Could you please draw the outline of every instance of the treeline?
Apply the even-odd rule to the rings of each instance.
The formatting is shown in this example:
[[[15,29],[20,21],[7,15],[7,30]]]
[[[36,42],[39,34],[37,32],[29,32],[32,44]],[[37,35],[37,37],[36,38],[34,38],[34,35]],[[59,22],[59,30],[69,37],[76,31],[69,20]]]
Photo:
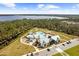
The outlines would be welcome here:
[[[0,48],[1,48],[7,45],[13,40],[19,36],[17,35],[20,35],[26,31],[29,31],[27,30],[31,29],[35,27],[42,28],[46,28],[50,30],[52,30],[64,32],[68,34],[75,35],[79,36],[79,25],[75,24],[70,24],[64,23],[59,20],[54,19],[56,20],[52,20],[48,19],[50,20],[45,19],[41,20],[43,19],[39,20],[30,20],[25,19],[21,20],[17,20],[11,21],[0,22]]]
[[[65,19],[65,21],[70,21],[79,22],[79,17],[78,19],[72,18],[68,19]]]
[[[10,21],[0,22],[0,48],[2,48],[7,45],[13,40],[19,36],[17,35],[19,35],[25,31],[26,31],[32,28],[29,24],[30,24],[28,20],[17,20],[13,21]]]
[[[50,30],[53,30],[66,33],[68,34],[75,35],[79,36],[79,25],[77,24],[70,24],[62,22],[60,21],[62,20],[35,20],[37,21],[32,21],[33,24],[34,22],[33,27],[44,28],[46,28]]]

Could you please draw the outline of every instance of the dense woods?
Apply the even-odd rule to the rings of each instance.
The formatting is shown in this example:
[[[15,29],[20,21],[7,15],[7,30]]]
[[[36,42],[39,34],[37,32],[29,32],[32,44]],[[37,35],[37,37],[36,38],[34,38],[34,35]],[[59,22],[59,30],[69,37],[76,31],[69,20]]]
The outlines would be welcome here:
[[[1,48],[7,45],[13,40],[19,36],[17,35],[21,35],[19,34],[26,32],[30,29],[34,28],[35,27],[42,28],[46,28],[50,30],[60,31],[68,34],[75,35],[79,36],[79,25],[77,24],[69,24],[61,22],[63,20],[55,20],[57,19],[53,20],[49,19],[50,20],[45,19],[41,20],[43,19],[37,20],[32,20],[22,19],[24,20],[20,20],[8,21],[0,22],[0,48]],[[69,21],[71,20],[70,18]],[[74,19],[73,21],[75,21]],[[78,19],[77,21],[79,21]]]

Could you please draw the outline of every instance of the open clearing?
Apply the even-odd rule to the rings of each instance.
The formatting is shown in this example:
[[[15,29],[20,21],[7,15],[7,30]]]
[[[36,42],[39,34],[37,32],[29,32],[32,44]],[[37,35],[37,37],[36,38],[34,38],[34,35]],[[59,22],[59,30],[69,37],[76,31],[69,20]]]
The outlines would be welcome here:
[[[18,56],[31,52],[35,51],[35,49],[31,46],[25,45],[20,42],[20,37],[18,38],[16,38],[16,40],[7,46],[0,50],[0,55],[3,56]],[[27,36],[28,32],[34,32],[41,31],[47,33],[55,34],[60,36],[62,41],[64,41],[72,39],[78,37],[76,36],[70,35],[60,32],[53,31],[49,31],[48,29],[34,28],[25,33]],[[23,36],[23,35],[22,34],[22,36]]]
[[[3,56],[18,56],[31,52],[35,51],[35,49],[31,46],[25,45],[21,43],[20,43],[19,39],[15,39],[17,40],[13,42],[9,45],[0,50],[0,55]]]

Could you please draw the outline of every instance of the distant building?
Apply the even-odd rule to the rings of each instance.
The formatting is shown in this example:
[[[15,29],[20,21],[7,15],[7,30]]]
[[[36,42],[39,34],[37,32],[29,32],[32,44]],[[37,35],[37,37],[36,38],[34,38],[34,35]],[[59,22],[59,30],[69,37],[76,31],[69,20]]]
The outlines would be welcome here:
[[[51,36],[53,35],[49,35],[43,32],[37,32],[33,33],[31,32],[27,35],[27,39],[28,39],[30,43],[31,41],[34,45],[37,41],[38,43],[36,44],[37,46],[39,42],[39,48],[40,47],[45,47],[48,43],[55,44],[59,43],[60,39],[61,38],[57,35]]]

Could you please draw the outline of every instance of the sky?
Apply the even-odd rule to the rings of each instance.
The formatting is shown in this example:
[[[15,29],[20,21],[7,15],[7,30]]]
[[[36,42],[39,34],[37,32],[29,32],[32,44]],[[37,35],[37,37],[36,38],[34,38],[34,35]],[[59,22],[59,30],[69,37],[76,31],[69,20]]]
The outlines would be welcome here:
[[[77,3],[0,3],[0,14],[79,14],[79,4]]]

